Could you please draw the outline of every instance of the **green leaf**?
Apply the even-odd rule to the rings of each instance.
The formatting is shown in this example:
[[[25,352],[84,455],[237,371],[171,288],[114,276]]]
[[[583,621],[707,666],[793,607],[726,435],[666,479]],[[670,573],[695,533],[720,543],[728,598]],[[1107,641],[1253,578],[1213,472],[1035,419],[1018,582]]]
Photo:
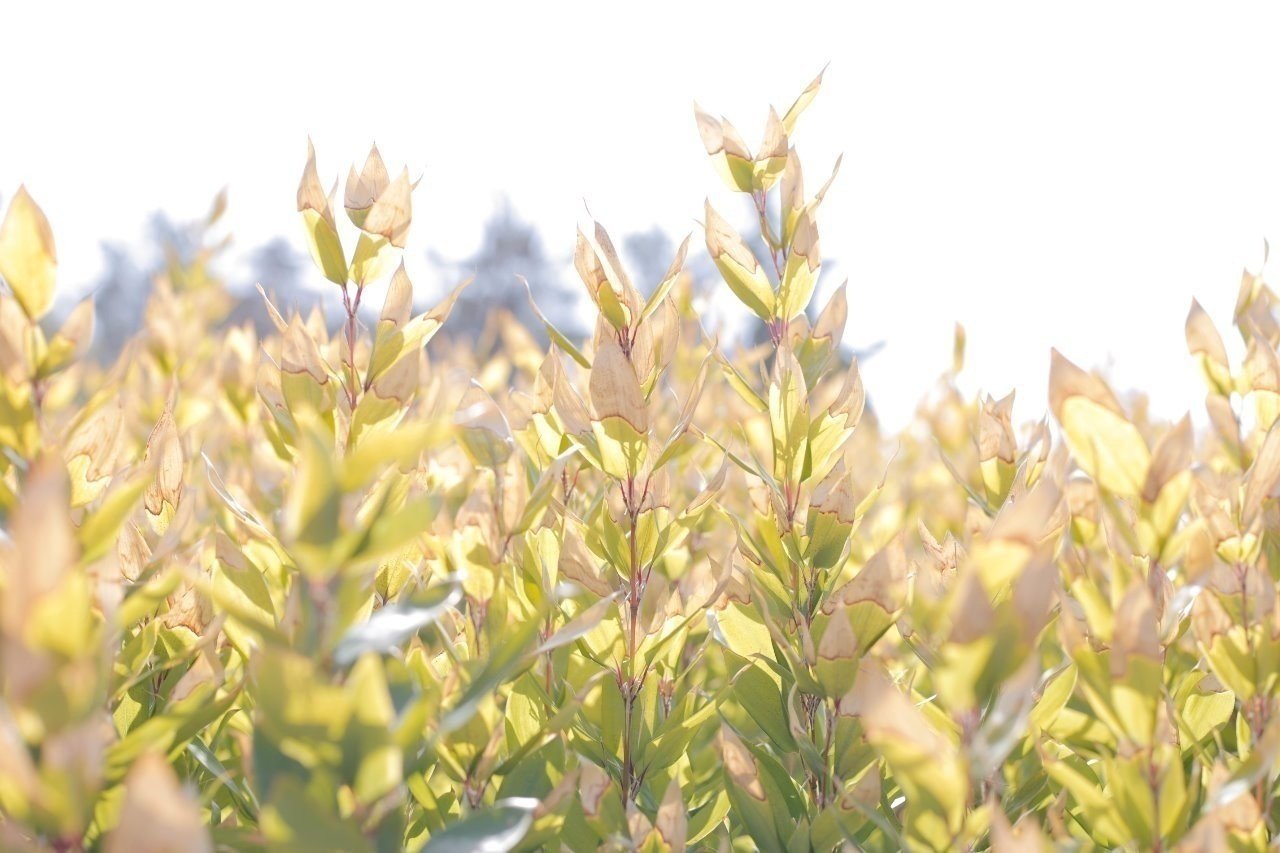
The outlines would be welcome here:
[[[144,472],[139,472],[111,490],[96,509],[89,514],[77,532],[77,538],[82,550],[82,561],[87,564],[94,562],[115,546],[116,538],[121,526],[135,508],[150,479]]]
[[[773,288],[762,266],[751,250],[727,221],[714,210],[708,201],[705,206],[706,220],[706,240],[708,251],[726,283],[738,298],[760,319],[767,322],[774,318],[776,306]]]
[[[33,321],[39,320],[52,307],[55,291],[56,255],[51,228],[44,214],[24,187],[20,186],[11,201],[0,229],[0,277],[6,282],[27,317]]]
[[[539,803],[536,799],[521,797],[513,797],[495,802],[492,807],[476,812],[432,835],[423,849],[423,853],[473,853],[478,850],[487,853],[505,853],[515,848],[528,831],[533,821],[533,813]]]
[[[348,277],[348,269],[340,238],[333,223],[316,210],[308,209],[301,212],[309,252],[313,260],[324,276],[330,281],[341,286],[346,284]]]
[[[565,352],[571,356],[577,363],[585,369],[591,369],[591,362],[557,327],[548,320],[534,300],[529,282],[523,276],[517,275],[518,280],[525,286],[530,306],[539,320],[543,325],[550,339]]]
[[[335,664],[341,667],[349,666],[367,652],[392,653],[425,627],[435,622],[450,608],[455,606],[462,600],[462,587],[457,581],[434,587],[427,596],[416,601],[397,601],[388,604],[373,613],[369,619],[350,628],[342,637],[335,648],[333,655]]]
[[[274,780],[268,801],[264,804],[261,814],[260,825],[263,833],[275,849],[329,851],[369,851],[372,847],[355,822],[338,817],[330,806],[312,800],[300,779],[290,776],[281,776]]]

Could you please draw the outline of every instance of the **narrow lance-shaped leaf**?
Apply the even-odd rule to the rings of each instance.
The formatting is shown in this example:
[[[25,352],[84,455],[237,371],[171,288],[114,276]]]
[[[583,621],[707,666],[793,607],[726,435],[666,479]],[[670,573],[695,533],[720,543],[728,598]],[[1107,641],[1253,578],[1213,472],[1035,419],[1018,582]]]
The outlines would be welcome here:
[[[799,117],[814,99],[819,91],[826,69],[825,65],[817,76],[809,83],[789,108],[781,121],[783,127],[788,136],[794,133],[796,123]]]
[[[783,278],[778,293],[778,317],[784,322],[788,322],[804,313],[812,296],[817,283],[821,262],[818,234],[811,215],[804,213],[799,219],[783,273]]]
[[[505,853],[515,848],[531,827],[538,802],[535,798],[520,797],[499,800],[490,807],[473,813],[432,836],[423,848],[423,853]]]
[[[334,662],[340,667],[350,666],[365,652],[392,653],[420,631],[437,620],[450,608],[455,607],[462,599],[462,586],[456,582],[449,582],[436,587],[431,594],[419,600],[392,602],[379,609],[367,620],[349,629],[343,636],[334,650]]]
[[[584,368],[590,369],[591,362],[571,340],[549,321],[535,302],[529,282],[524,276],[517,275],[517,279],[524,285],[530,306],[538,320],[542,323],[550,339]]]
[[[318,174],[314,146],[308,138],[308,158],[297,193],[297,209],[303,218],[309,251],[313,260],[327,279],[341,286],[347,283],[348,269],[332,209],[331,199],[325,194]]]
[[[536,650],[535,654],[542,654],[567,645],[582,637],[598,626],[614,605],[614,601],[620,593],[614,592],[604,599],[593,604],[574,617],[543,642]]]
[[[1207,381],[1214,392],[1220,394],[1230,394],[1233,385],[1226,351],[1222,339],[1212,321],[1197,300],[1193,299],[1185,324],[1185,332],[1188,349],[1193,357],[1197,358]]]

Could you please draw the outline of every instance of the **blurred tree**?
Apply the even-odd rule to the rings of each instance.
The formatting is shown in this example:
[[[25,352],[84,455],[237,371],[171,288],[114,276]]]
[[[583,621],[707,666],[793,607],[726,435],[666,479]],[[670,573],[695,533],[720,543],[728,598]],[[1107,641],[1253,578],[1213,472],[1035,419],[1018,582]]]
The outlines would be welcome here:
[[[508,200],[501,201],[485,224],[479,248],[468,258],[454,261],[433,250],[426,256],[446,287],[470,276],[475,280],[462,294],[446,333],[477,337],[494,311],[508,310],[541,339],[541,325],[533,315],[517,275],[526,277],[542,309],[566,334],[580,339],[592,333],[586,322],[588,303],[573,273],[569,256],[550,255],[536,227],[518,214]],[[92,354],[100,361],[111,361],[139,325],[156,276],[189,263],[206,243],[208,218],[183,224],[160,212],[152,215],[140,246],[104,242],[104,271],[93,289],[98,317]],[[241,255],[243,263],[230,266],[228,288],[235,299],[226,321],[235,325],[250,320],[261,333],[270,325],[255,285],[260,283],[281,311],[306,310],[315,302],[307,260],[290,238],[275,237]],[[677,241],[657,226],[622,238],[626,263],[637,287],[646,295],[661,280],[675,253]],[[714,279],[714,268],[693,241],[685,269],[693,276],[695,291],[700,292]]]
[[[316,301],[315,289],[307,284],[306,276],[310,271],[309,260],[295,248],[291,241],[282,237],[276,237],[250,251],[247,258],[248,280],[231,285],[238,299],[227,320],[235,325],[250,320],[261,334],[272,328],[256,285],[261,284],[279,310],[287,316],[293,310],[306,313]]]
[[[459,281],[472,276],[473,282],[462,294],[453,312],[447,333],[462,336],[478,334],[492,311],[505,309],[518,318],[531,330],[540,333],[540,324],[530,308],[525,290],[516,277],[526,278],[541,308],[566,334],[577,336],[589,333],[584,324],[580,290],[566,282],[567,259],[558,260],[548,256],[534,226],[519,216],[505,198],[485,224],[479,249],[467,259],[454,261],[432,250],[427,257],[446,282]]]
[[[96,314],[94,336],[91,353],[97,361],[106,362],[113,361],[123,345],[139,328],[145,306],[152,290],[153,279],[167,269],[172,261],[188,263],[199,248],[199,235],[194,233],[194,226],[185,226],[176,222],[163,212],[155,212],[150,216],[141,246],[133,249],[121,242],[102,243],[105,270],[92,289]]]
[[[676,245],[669,235],[658,227],[653,225],[649,230],[628,235],[623,239],[623,248],[629,268],[636,279],[634,283],[641,292],[647,295],[656,284],[661,281],[675,253]]]

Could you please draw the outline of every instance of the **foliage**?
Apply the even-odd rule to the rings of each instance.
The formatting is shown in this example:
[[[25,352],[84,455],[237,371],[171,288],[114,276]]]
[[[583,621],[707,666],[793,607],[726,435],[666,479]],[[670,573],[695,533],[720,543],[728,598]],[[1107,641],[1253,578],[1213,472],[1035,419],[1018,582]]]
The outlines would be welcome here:
[[[1234,318],[1248,355],[1234,367],[1210,318],[1194,304],[1185,333],[1208,386],[1209,433],[1157,421],[1055,352],[1048,419],[1015,431],[1012,398],[965,400],[955,388],[965,346],[910,430],[883,437],[867,408],[857,363],[840,350],[848,309],[843,286],[809,319],[822,264],[817,219],[830,182],[809,196],[792,139],[821,77],[781,117],[771,110],[762,146],[753,154],[730,123],[697,110],[697,125],[713,164],[749,208],[760,234],[745,237],[708,201],[704,244],[725,285],[766,330],[762,345],[731,352],[703,334],[691,302],[687,239],[661,277],[636,285],[598,222],[578,232],[573,262],[595,309],[591,339],[581,342],[544,320],[550,351],[505,313],[491,320],[496,353],[481,362],[465,341],[432,344],[462,288],[419,315],[403,264],[415,189],[406,170],[393,179],[376,149],[347,177],[341,212],[310,151],[296,200],[310,254],[346,319],[331,329],[321,308],[285,317],[267,300],[273,331],[222,323],[228,301],[202,250],[159,278],[136,336],[109,370],[83,360],[94,320],[89,301],[50,328],[56,269],[53,232],[38,205],[20,188],[0,230],[0,508],[0,836],[5,846],[62,849],[763,849],[1265,848],[1274,832],[1280,684],[1280,505],[1280,326],[1275,295],[1259,276],[1245,274]],[[366,329],[356,313],[367,293],[387,290],[378,321]]]

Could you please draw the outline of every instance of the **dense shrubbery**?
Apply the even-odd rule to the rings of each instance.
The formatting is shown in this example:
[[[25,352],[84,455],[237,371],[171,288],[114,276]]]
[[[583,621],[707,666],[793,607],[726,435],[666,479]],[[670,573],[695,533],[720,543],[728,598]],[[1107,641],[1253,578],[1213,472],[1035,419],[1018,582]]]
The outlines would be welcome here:
[[[817,217],[824,192],[808,195],[790,136],[819,84],[815,80],[751,153],[728,122],[696,114],[710,158],[754,212],[767,257],[758,257],[716,208],[705,208],[706,247],[728,287],[767,330],[762,346],[728,353],[703,333],[691,304],[684,244],[661,282],[632,283],[601,226],[579,233],[574,261],[599,316],[590,342],[573,342],[548,325],[549,352],[506,316],[491,319],[498,354],[479,363],[467,341],[432,340],[458,293],[421,315],[399,258],[411,223],[411,179],[390,176],[376,151],[346,180],[344,224],[310,157],[297,197],[313,257],[350,319],[327,329],[322,312],[284,318],[268,302],[276,335],[221,324],[228,304],[205,253],[159,280],[136,339],[107,371],[83,360],[93,316],[86,302],[56,332],[40,326],[54,298],[54,241],[40,208],[20,189],[0,234],[0,500],[6,516],[0,575],[0,838],[7,847],[132,850],[236,848],[493,850],[522,849],[1033,849],[1046,845],[1263,849],[1274,827],[1280,620],[1277,604],[1280,372],[1275,294],[1257,277],[1245,275],[1235,316],[1249,356],[1233,370],[1211,321],[1193,305],[1186,336],[1208,382],[1209,434],[1149,420],[1140,405],[1126,406],[1102,380],[1055,354],[1049,383],[1054,420],[1014,430],[1011,399],[963,400],[953,383],[964,349],[909,431],[882,437],[865,407],[859,371],[840,350],[847,309],[843,287],[809,320],[820,263]],[[390,281],[377,323],[357,319],[367,286]]]

